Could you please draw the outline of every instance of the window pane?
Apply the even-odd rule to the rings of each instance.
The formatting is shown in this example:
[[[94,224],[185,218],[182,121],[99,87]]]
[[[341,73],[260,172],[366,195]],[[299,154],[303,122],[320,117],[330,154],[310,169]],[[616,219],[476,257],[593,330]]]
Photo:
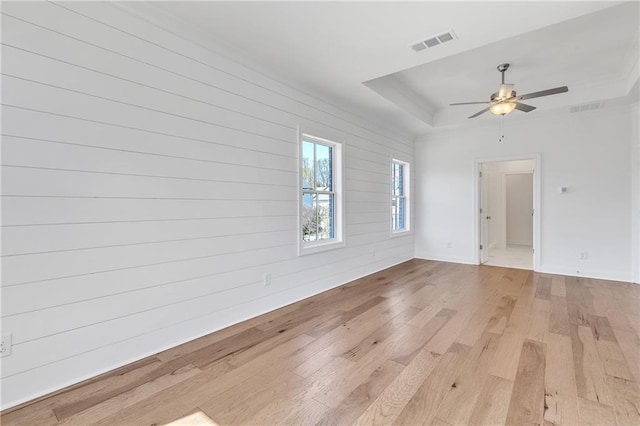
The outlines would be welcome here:
[[[316,144],[316,161],[315,165],[316,175],[316,189],[320,190],[331,191],[332,189],[332,157],[331,159],[332,152],[332,148],[326,145]]]
[[[392,230],[399,230],[406,229],[406,211],[405,206],[406,202],[405,198],[393,197],[392,200],[391,218],[392,222]]]
[[[317,211],[318,209],[318,240],[325,240],[334,238],[334,213],[335,209],[334,204],[334,194],[318,194]]]
[[[403,177],[404,173],[403,172],[404,170],[403,165],[394,162],[392,169],[392,196],[399,196],[404,195],[404,181]]]
[[[314,155],[314,143],[306,141],[303,141],[302,146],[302,185],[303,189],[314,189],[314,162],[315,164]]]
[[[303,241],[315,241],[317,237],[317,204],[315,198],[315,194],[303,194],[302,219],[302,235]]]
[[[393,197],[392,200],[391,218],[392,222],[392,230],[397,230],[398,228],[398,219],[397,198]]]
[[[396,192],[396,163],[394,162],[392,162],[391,181],[392,190],[392,194],[390,195],[394,196],[397,195]]]

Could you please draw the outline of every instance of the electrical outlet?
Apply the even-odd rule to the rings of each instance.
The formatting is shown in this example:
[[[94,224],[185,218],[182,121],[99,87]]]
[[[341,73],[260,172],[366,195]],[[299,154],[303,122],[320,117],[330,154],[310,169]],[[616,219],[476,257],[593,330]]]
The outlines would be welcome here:
[[[376,256],[376,251],[375,249],[371,249],[371,256],[374,257]]]
[[[449,241],[447,244],[447,248],[451,249],[453,246],[452,241]]]
[[[589,256],[588,252],[581,252],[580,255],[580,260],[588,260],[588,254]]]
[[[13,335],[9,334],[7,335],[3,335],[0,342],[0,357],[3,357],[11,355],[12,351],[12,336]]]
[[[264,285],[267,286],[271,285],[272,279],[271,273],[265,273],[263,277]]]

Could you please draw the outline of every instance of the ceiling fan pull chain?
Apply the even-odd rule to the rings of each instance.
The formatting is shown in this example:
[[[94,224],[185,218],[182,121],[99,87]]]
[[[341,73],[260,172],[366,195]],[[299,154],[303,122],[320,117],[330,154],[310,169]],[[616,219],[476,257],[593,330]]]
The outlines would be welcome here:
[[[504,115],[502,115],[500,116],[499,125],[499,136],[498,141],[501,142],[504,140]]]

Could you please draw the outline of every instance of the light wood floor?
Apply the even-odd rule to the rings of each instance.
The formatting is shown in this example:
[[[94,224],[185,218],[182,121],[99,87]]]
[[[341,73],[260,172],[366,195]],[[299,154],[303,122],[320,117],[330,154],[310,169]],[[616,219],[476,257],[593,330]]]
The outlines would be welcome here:
[[[538,274],[523,270],[414,260],[169,350],[2,415],[2,425],[58,424],[161,425],[187,417],[211,424],[362,424],[452,424],[534,424],[593,425],[640,424],[640,286],[615,282]]]

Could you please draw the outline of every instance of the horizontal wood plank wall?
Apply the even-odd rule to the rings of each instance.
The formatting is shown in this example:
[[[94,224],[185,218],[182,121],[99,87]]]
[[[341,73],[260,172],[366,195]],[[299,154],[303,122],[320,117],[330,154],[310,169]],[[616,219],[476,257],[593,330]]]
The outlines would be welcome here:
[[[414,159],[412,142],[218,55],[118,7],[104,3],[2,3],[2,333],[13,333],[13,355],[2,360],[2,404],[5,408],[414,257],[413,235],[390,239],[389,173],[391,157]],[[297,127],[345,143],[346,248],[298,258],[297,254]],[[265,288],[261,279],[267,271],[273,275],[272,285]]]

